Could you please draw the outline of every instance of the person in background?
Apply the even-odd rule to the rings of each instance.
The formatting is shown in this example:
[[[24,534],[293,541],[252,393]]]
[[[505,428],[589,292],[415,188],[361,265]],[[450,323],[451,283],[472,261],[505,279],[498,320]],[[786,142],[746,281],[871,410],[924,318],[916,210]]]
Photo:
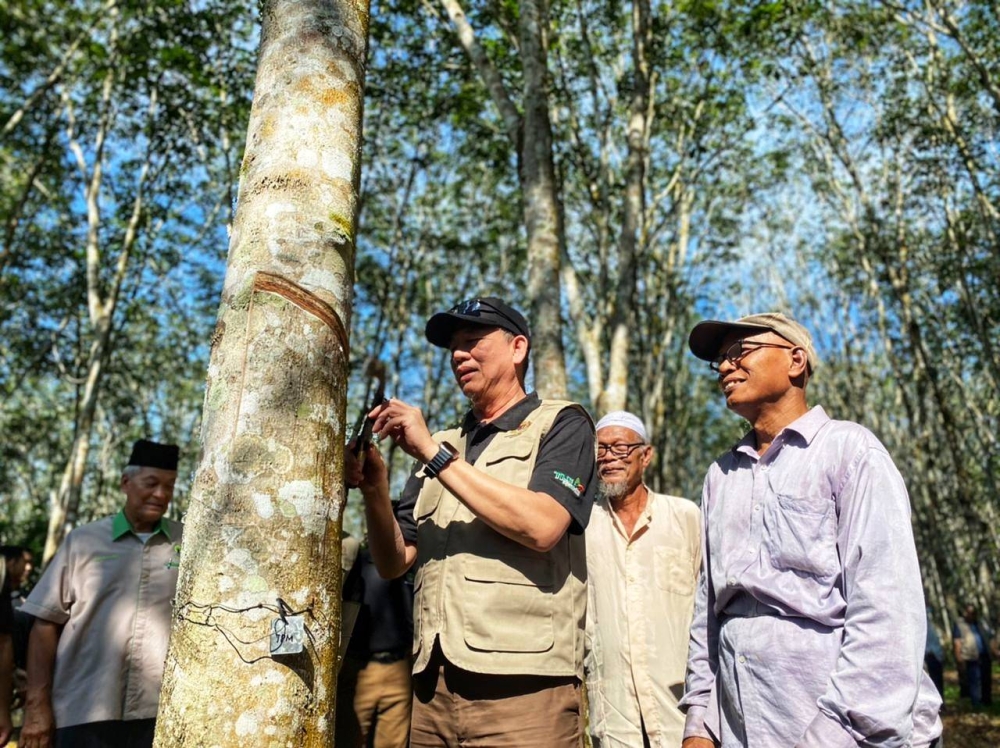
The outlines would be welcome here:
[[[15,704],[15,695],[19,693],[19,631],[18,608],[21,602],[20,591],[32,569],[33,555],[28,548],[17,545],[2,545],[0,549],[4,562],[0,575],[0,619],[0,748],[8,742],[12,733],[11,711]]]
[[[588,598],[585,670],[590,711],[589,726],[595,748],[680,748],[685,718],[676,706],[682,694],[695,589],[701,562],[700,510],[688,499],[650,492],[642,478],[654,455],[643,422],[633,414],[619,410],[605,415],[597,424],[598,497],[586,532],[588,569]]]
[[[709,362],[728,408],[749,422],[750,431],[710,467],[702,489],[703,567],[696,598],[683,709],[687,711],[684,748],[741,747],[783,748],[920,747],[933,745],[941,734],[940,697],[922,667],[926,632],[926,611],[905,485],[888,452],[872,433],[855,422],[832,420],[820,406],[808,407],[806,389],[819,364],[810,333],[781,313],[763,313],[730,322],[704,321],[693,328],[688,343],[695,356]]]
[[[361,606],[338,678],[337,748],[404,748],[408,745],[412,699],[411,662],[413,597],[411,583],[404,577],[387,580],[380,576],[367,547],[361,547],[343,585],[345,600],[357,600]]]
[[[957,619],[952,631],[954,651],[963,693],[969,697],[973,706],[989,705],[991,701],[991,661],[989,647],[990,636],[987,628],[980,623],[975,605],[970,603],[965,606],[961,616]]]
[[[136,748],[151,747],[170,626],[171,601],[176,589],[183,526],[164,517],[173,495],[179,452],[178,447],[142,440],[136,442],[119,484],[126,500],[118,514],[79,527],[70,532],[21,609],[36,618],[29,639],[26,712],[19,748]]]
[[[4,545],[0,547],[0,552],[3,556],[6,576],[6,583],[9,591],[8,596],[12,598],[12,603],[15,607],[19,607],[20,602],[14,603],[14,598],[19,596],[21,588],[27,580],[33,568],[33,554],[27,547],[16,545]]]
[[[0,748],[8,743],[13,731],[11,711],[14,689],[15,658],[14,653],[14,639],[15,627],[12,603],[12,592],[20,587],[24,573],[24,549],[19,546],[4,545],[0,548],[4,561],[3,565],[0,569]]]

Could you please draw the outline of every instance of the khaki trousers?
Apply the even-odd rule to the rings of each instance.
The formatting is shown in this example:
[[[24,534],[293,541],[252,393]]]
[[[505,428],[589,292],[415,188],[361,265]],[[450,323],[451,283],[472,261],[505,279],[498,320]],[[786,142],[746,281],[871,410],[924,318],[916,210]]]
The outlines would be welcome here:
[[[582,747],[581,696],[579,682],[574,678],[558,678],[539,676],[508,676],[471,673],[447,663],[442,656],[435,656],[424,672],[414,676],[414,693],[410,740],[411,748],[557,748],[578,748]]]
[[[345,660],[338,678],[338,695],[336,741],[337,748],[407,748],[412,700],[411,679],[411,661],[406,658],[396,662],[384,664],[372,661],[365,664],[351,659]]]

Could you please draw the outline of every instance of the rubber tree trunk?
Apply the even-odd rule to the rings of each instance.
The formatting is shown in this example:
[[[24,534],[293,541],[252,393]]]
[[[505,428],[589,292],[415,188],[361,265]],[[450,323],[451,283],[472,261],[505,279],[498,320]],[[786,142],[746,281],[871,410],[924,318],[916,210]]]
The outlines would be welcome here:
[[[548,26],[547,0],[522,0],[520,5],[519,34],[524,82],[520,180],[523,197],[524,222],[527,234],[528,288],[531,310],[532,352],[535,388],[542,397],[564,399],[567,395],[567,380],[562,334],[560,270],[561,253],[560,248],[564,235],[560,217],[560,189],[556,179],[550,118],[546,30]]]
[[[221,306],[213,341],[204,409],[201,457],[187,514],[174,618],[157,723],[156,746],[332,746],[340,629],[340,529],[344,490],[342,472],[349,319],[351,309],[360,159],[364,62],[367,50],[368,6],[366,0],[265,0],[262,10],[262,33],[257,78]],[[296,612],[304,618],[306,635],[302,653],[271,656],[267,640],[274,620]]]

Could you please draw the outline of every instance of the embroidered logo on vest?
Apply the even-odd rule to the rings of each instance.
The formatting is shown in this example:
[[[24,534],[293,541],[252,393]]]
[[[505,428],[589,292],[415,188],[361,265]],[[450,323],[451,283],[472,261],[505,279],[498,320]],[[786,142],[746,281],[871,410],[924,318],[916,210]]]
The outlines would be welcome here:
[[[527,430],[531,425],[531,421],[529,420],[523,422],[516,428],[505,433],[508,436],[515,436],[520,434]]]

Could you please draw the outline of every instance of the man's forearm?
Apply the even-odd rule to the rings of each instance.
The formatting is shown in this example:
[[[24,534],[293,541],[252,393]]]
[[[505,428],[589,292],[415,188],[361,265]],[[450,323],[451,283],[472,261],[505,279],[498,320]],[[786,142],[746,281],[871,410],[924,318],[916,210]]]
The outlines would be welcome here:
[[[57,726],[54,716],[52,701],[53,679],[57,648],[62,626],[42,619],[36,619],[30,634],[27,662],[27,693],[24,723],[22,728],[20,744],[28,748],[49,748],[52,744]]]
[[[381,577],[389,579],[396,578],[404,574],[413,563],[416,557],[416,550],[414,546],[406,543],[394,515],[388,493],[388,485],[363,489],[369,546],[373,560]]]
[[[548,551],[561,539],[570,525],[571,517],[568,511],[551,496],[524,488],[519,488],[488,475],[462,459],[455,459],[442,470],[438,479],[475,514],[497,532],[533,550]]]
[[[58,642],[62,626],[40,619],[36,619],[30,632],[27,662],[27,703],[29,710],[32,704],[42,704],[51,705],[53,678]]]

